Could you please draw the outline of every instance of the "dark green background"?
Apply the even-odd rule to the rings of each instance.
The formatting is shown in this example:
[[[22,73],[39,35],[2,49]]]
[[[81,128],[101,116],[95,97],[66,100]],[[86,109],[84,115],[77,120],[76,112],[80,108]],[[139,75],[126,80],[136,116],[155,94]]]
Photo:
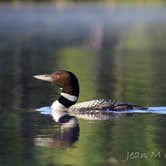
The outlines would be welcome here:
[[[50,73],[58,69],[66,69],[74,72],[77,76],[80,82],[81,91],[80,95],[79,102],[99,98],[108,98],[120,101],[129,102],[146,106],[166,106],[166,47],[165,49],[166,38],[165,7],[129,7],[123,6],[108,8],[98,8],[96,12],[96,6],[84,7],[80,6],[56,8],[48,5],[36,6],[4,6],[0,6],[0,165],[5,166],[51,166],[55,165],[60,166],[86,166],[132,165],[161,166],[165,164],[166,143],[165,145],[166,135],[165,115],[144,114],[118,118],[110,121],[88,121],[79,119],[80,129],[80,133],[79,140],[71,147],[66,147],[60,148],[55,145],[50,147],[36,146],[35,139],[40,137],[45,138],[51,138],[59,133],[59,127],[50,117],[41,115],[35,111],[35,108],[50,105],[56,98],[59,92],[58,88],[45,82],[41,82],[32,78],[34,74]],[[146,154],[147,157],[142,157],[127,160],[127,152],[132,153]],[[151,156],[152,152],[161,154],[157,157]]]

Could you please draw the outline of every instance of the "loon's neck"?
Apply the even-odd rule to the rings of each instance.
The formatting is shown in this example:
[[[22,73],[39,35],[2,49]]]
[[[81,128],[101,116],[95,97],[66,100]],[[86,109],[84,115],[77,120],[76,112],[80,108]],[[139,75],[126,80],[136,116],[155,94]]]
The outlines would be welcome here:
[[[59,103],[61,103],[64,107],[68,108],[72,105],[76,103],[78,98],[77,96],[71,95],[67,93],[62,92],[59,98],[58,99]]]

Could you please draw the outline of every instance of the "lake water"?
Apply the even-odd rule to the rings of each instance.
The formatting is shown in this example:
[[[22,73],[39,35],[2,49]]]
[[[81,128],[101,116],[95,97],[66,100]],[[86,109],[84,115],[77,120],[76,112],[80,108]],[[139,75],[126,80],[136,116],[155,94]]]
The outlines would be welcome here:
[[[113,99],[120,101],[133,103],[145,106],[166,106],[166,49],[165,45],[166,41],[166,7],[120,6],[109,7],[103,6],[87,5],[55,6],[47,4],[43,5],[20,5],[16,6],[6,5],[0,5],[0,122],[0,165],[7,166],[55,166],[94,166],[129,165],[164,166],[166,159],[166,115],[148,114],[135,114],[131,116],[123,116],[107,121],[90,121],[79,119],[79,124],[80,130],[75,132],[66,131],[62,132],[59,125],[54,122],[50,116],[40,114],[34,109],[49,105],[58,97],[59,89],[53,85],[33,79],[33,75],[37,74],[50,73],[59,69],[65,69],[74,72],[77,76],[80,82],[80,95],[79,102],[100,98]]]

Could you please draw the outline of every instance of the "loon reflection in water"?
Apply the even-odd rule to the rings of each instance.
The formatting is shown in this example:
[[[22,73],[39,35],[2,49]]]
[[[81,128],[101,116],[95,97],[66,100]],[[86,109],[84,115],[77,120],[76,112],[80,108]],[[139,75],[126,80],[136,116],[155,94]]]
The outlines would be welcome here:
[[[76,104],[75,103],[77,102],[79,95],[79,83],[77,78],[72,72],[63,70],[59,70],[52,74],[37,75],[33,76],[38,79],[54,83],[59,86],[62,90],[62,91],[59,98],[51,105],[51,113],[55,121],[60,123],[61,124],[68,126],[69,128],[78,124],[77,120],[74,116],[93,120],[95,119],[100,120],[104,120],[109,119],[115,116],[115,112],[125,112],[128,110],[146,110],[147,108],[141,106],[130,104],[125,103],[117,102],[113,100],[102,99],[89,101]]]
[[[35,143],[35,145],[45,147],[56,147],[54,148],[59,147],[68,147],[73,145],[79,138],[79,134],[80,128],[79,130],[79,126],[78,124],[72,127],[66,127],[65,125],[61,125],[61,129],[59,134],[54,136],[44,135],[40,136],[40,135],[38,136],[34,139]]]

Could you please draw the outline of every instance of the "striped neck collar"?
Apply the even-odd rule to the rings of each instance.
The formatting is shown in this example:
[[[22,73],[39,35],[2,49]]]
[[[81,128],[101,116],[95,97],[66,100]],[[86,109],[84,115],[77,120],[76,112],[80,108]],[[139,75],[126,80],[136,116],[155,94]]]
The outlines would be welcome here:
[[[62,92],[61,95],[62,96],[71,101],[77,101],[78,97],[73,95],[71,95],[67,93]]]
[[[77,101],[78,97],[76,96],[75,96],[62,92],[58,100],[61,104],[67,108],[68,108],[72,105],[74,105]]]

